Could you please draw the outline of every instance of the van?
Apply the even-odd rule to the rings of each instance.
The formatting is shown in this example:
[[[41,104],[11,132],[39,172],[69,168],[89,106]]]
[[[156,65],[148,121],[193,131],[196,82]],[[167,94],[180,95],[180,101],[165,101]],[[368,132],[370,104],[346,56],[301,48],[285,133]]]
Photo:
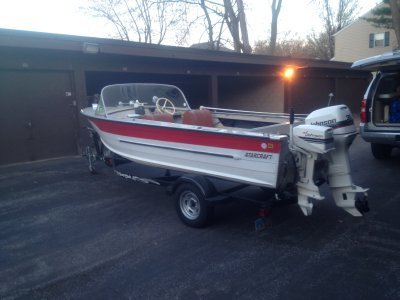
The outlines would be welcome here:
[[[390,157],[394,147],[400,147],[400,50],[391,52],[357,61],[352,64],[352,69],[367,70],[372,71],[372,79],[361,102],[360,123],[360,134],[363,139],[371,144],[371,149],[373,156],[377,159],[386,159]]]

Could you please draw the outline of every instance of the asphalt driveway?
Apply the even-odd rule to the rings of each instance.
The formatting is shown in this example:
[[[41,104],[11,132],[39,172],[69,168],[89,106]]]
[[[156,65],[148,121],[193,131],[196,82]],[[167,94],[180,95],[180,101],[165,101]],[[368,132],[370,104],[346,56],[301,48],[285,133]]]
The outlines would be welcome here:
[[[254,221],[257,216],[257,207],[250,203],[236,202],[217,207],[213,226],[203,229],[188,228],[178,220],[171,197],[166,196],[164,188],[130,181],[113,175],[110,169],[103,167],[98,175],[89,175],[84,159],[75,157],[11,166],[0,167],[0,298],[47,299],[400,299],[400,151],[391,160],[379,161],[372,159],[368,145],[358,138],[351,151],[353,178],[356,184],[370,188],[369,197],[371,212],[362,218],[356,218],[337,208],[328,194],[328,200],[317,203],[312,216],[305,217],[296,205],[275,208],[271,217],[271,227],[259,233],[254,232]]]

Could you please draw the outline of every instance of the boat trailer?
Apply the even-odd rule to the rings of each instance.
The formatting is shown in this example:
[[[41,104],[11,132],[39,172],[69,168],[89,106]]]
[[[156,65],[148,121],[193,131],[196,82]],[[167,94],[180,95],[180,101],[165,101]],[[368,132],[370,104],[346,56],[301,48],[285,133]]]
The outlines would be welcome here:
[[[285,204],[297,204],[297,199],[294,192],[286,191],[284,195],[273,192],[268,189],[259,188],[258,193],[259,197],[251,197],[240,191],[253,187],[251,185],[232,182],[199,174],[191,174],[148,166],[141,165],[123,158],[111,152],[103,146],[98,135],[92,128],[88,127],[89,132],[94,144],[86,147],[82,155],[86,159],[89,172],[94,175],[99,173],[99,163],[103,163],[108,167],[112,169],[114,174],[125,179],[145,184],[150,184],[165,187],[167,195],[172,197],[175,202],[175,208],[180,219],[183,223],[191,227],[200,228],[211,224],[214,216],[214,206],[233,201],[242,201],[252,203],[258,207],[258,215],[254,223],[256,232],[261,231],[271,226],[271,213],[274,206]],[[275,200],[280,199],[279,203]]]

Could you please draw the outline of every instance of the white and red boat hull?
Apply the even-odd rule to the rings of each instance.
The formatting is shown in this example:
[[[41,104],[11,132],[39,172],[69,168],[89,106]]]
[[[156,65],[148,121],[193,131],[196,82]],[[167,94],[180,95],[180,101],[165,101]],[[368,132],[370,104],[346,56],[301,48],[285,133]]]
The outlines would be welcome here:
[[[90,122],[98,133],[104,145],[113,152],[125,158],[139,163],[186,172],[203,174],[233,181],[271,188],[276,188],[279,182],[279,171],[281,152],[287,149],[287,140],[281,136],[275,139],[255,133],[234,132],[222,129],[200,127],[188,125],[140,120],[113,120],[98,118],[89,118]]]

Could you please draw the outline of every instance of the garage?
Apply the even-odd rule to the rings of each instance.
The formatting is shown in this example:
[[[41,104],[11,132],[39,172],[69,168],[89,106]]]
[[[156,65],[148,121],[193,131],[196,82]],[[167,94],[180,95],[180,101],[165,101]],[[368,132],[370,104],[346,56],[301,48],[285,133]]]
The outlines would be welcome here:
[[[139,82],[172,84],[178,86],[185,94],[192,108],[197,108],[201,105],[238,109],[280,112],[287,112],[293,105],[298,113],[307,113],[312,108],[325,106],[327,102],[327,95],[332,92],[338,95],[337,99],[351,107],[355,113],[367,83],[369,72],[349,70],[349,63],[299,59],[287,57],[277,57],[261,55],[247,55],[228,52],[138,43],[116,40],[5,29],[0,29],[0,103],[3,116],[0,120],[0,165],[46,159],[56,157],[79,154],[89,141],[87,130],[87,121],[78,114],[81,108],[87,107],[94,95],[100,93],[102,87],[115,83]],[[282,79],[281,72],[286,65],[302,66],[292,92],[293,98],[288,97],[287,83]],[[288,100],[293,100],[295,105],[290,104]]]
[[[19,71],[9,70],[0,72],[0,78],[1,86],[0,93],[2,117],[0,119],[0,138],[2,142],[0,149],[0,164],[5,164],[72,155],[77,155],[76,134],[76,100],[74,100],[70,73],[66,72],[44,71]]]

